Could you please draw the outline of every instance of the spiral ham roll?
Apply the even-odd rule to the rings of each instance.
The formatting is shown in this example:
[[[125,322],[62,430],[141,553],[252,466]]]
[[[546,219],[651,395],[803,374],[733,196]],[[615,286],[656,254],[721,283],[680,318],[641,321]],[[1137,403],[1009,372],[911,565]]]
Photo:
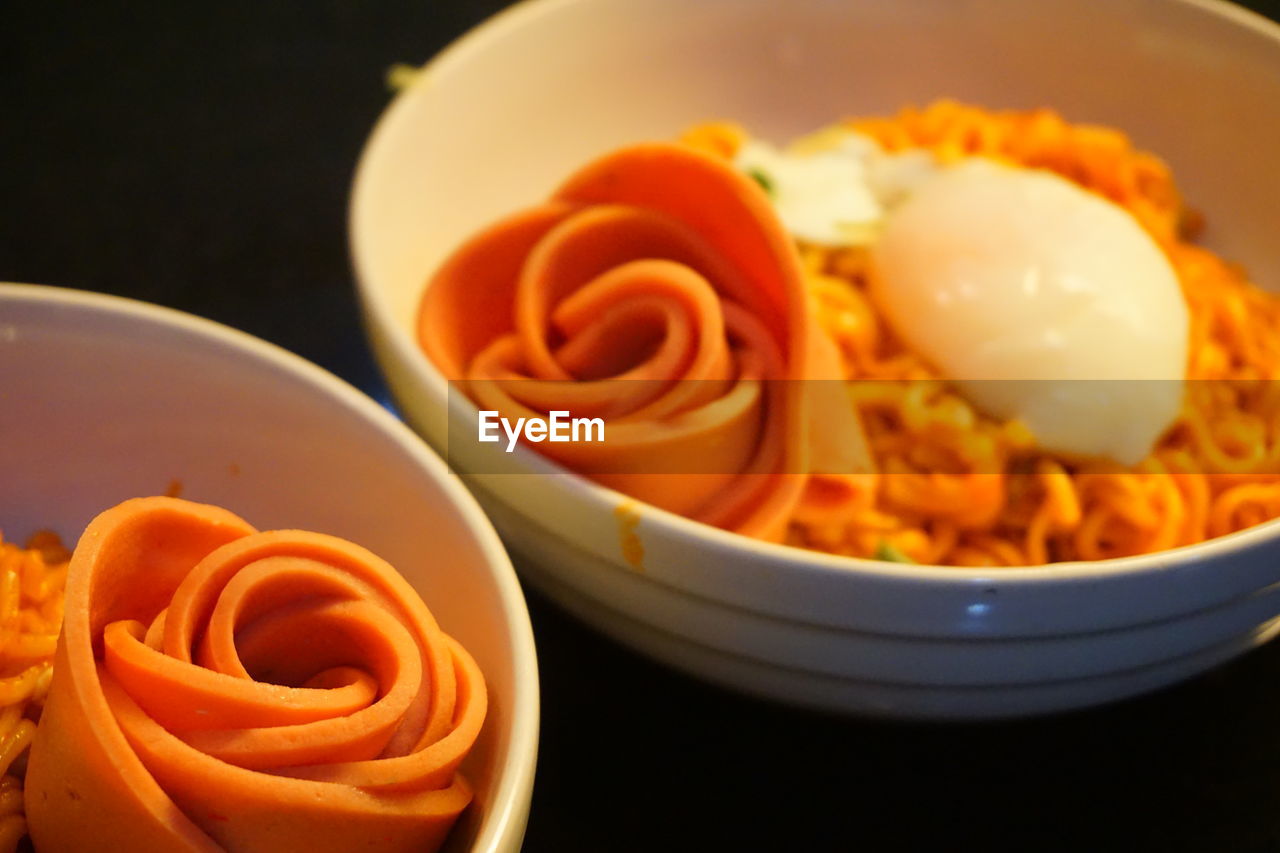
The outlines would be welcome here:
[[[259,532],[226,510],[169,498],[144,498],[126,502],[99,515],[87,528],[72,558],[67,583],[65,619],[50,692],[31,752],[26,787],[29,829],[40,851],[409,851],[436,850],[472,794],[457,769],[479,732],[487,707],[484,680],[470,656],[440,629],[419,596],[390,565],[349,541],[301,531]]]
[[[419,314],[419,345],[448,378],[458,382],[477,405],[513,420],[563,409],[575,417],[602,417],[607,425],[604,442],[540,443],[538,450],[603,484],[667,510],[758,538],[781,540],[792,515],[806,499],[806,485],[813,471],[849,473],[868,470],[870,456],[840,382],[797,381],[844,378],[836,348],[816,324],[794,245],[760,186],[722,161],[679,145],[654,143],[625,148],[591,163],[567,180],[548,201],[494,224],[458,248],[428,283]]]

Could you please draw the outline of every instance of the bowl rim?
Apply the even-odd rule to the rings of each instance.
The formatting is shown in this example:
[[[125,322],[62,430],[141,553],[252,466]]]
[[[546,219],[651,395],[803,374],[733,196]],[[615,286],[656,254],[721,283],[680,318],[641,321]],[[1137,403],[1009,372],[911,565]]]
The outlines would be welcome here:
[[[345,380],[292,352],[263,339],[218,322],[169,307],[125,297],[58,286],[0,281],[0,303],[42,304],[112,316],[159,327],[205,340],[264,362],[334,400],[392,442],[426,474],[458,510],[483,557],[486,569],[496,586],[502,613],[511,635],[514,695],[509,712],[511,724],[507,754],[501,757],[492,803],[481,817],[473,851],[504,851],[522,838],[532,794],[539,740],[540,696],[535,642],[527,604],[513,566],[492,524],[473,497],[434,450],[394,415]]]
[[[1280,517],[1233,533],[1174,548],[1126,557],[1055,562],[1044,565],[976,568],[927,564],[909,564],[847,556],[750,538],[655,507],[593,482],[521,445],[510,456],[531,475],[547,477],[553,488],[611,511],[626,501],[638,506],[646,535],[685,540],[686,546],[706,550],[726,558],[739,558],[744,553],[817,577],[851,576],[893,584],[951,587],[1072,584],[1122,576],[1133,578],[1216,560],[1272,540],[1280,545]],[[348,196],[348,244],[357,292],[366,317],[366,331],[383,330],[396,357],[448,412],[454,408],[454,395],[448,394],[448,381],[420,349],[380,295],[386,289],[374,287],[370,258],[362,247],[362,224],[373,173],[382,151],[417,102],[429,92],[435,80],[536,17],[602,0],[521,0],[477,24],[428,59],[408,86],[396,93],[376,121],[360,153]],[[1280,49],[1280,23],[1227,0],[1143,0],[1152,5],[1165,4],[1193,9],[1269,39]],[[456,405],[474,407],[468,400]]]

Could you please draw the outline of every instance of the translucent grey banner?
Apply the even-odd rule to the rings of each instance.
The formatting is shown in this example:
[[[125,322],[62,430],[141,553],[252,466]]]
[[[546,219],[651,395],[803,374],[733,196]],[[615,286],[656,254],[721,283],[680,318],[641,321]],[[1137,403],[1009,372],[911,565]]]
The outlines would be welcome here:
[[[515,378],[451,383],[446,456],[455,471],[482,474],[528,474],[527,453],[531,451],[576,472],[586,474],[731,474],[744,472],[854,474],[1030,474],[1047,459],[1068,472],[1108,473],[1280,475],[1280,382],[1268,380],[982,380],[955,382],[931,380],[687,380],[605,379],[593,381],[549,381]],[[557,471],[539,464],[539,474]]]

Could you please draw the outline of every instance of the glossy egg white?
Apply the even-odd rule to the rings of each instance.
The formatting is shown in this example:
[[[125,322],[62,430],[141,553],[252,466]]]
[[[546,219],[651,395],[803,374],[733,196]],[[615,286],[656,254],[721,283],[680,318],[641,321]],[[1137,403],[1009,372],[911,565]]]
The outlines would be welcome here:
[[[1176,274],[1159,246],[1125,209],[1054,174],[974,159],[945,170],[923,184],[886,219],[873,251],[872,295],[902,339],[950,379],[980,408],[998,418],[1023,420],[1043,448],[1083,457],[1107,457],[1127,465],[1139,462],[1178,414],[1188,354],[1189,313]]]

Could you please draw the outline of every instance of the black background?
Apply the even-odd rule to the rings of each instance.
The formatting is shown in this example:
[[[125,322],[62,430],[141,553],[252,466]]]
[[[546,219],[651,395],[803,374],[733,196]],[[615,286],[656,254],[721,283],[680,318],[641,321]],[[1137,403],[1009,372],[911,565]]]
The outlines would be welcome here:
[[[152,4],[0,2],[0,280],[38,282],[116,293],[194,312],[252,332],[309,358],[378,398],[386,395],[360,331],[346,248],[345,213],[351,174],[364,139],[389,97],[382,76],[392,62],[421,62],[505,2],[360,2],[353,0]],[[526,851],[730,850],[1280,850],[1280,646],[1274,643],[1202,678],[1152,696],[1092,711],[999,725],[907,725],[826,717],[746,699],[687,679],[594,635],[530,592],[542,678],[542,741]],[[1252,7],[1277,18],[1280,4],[1253,0]]]

